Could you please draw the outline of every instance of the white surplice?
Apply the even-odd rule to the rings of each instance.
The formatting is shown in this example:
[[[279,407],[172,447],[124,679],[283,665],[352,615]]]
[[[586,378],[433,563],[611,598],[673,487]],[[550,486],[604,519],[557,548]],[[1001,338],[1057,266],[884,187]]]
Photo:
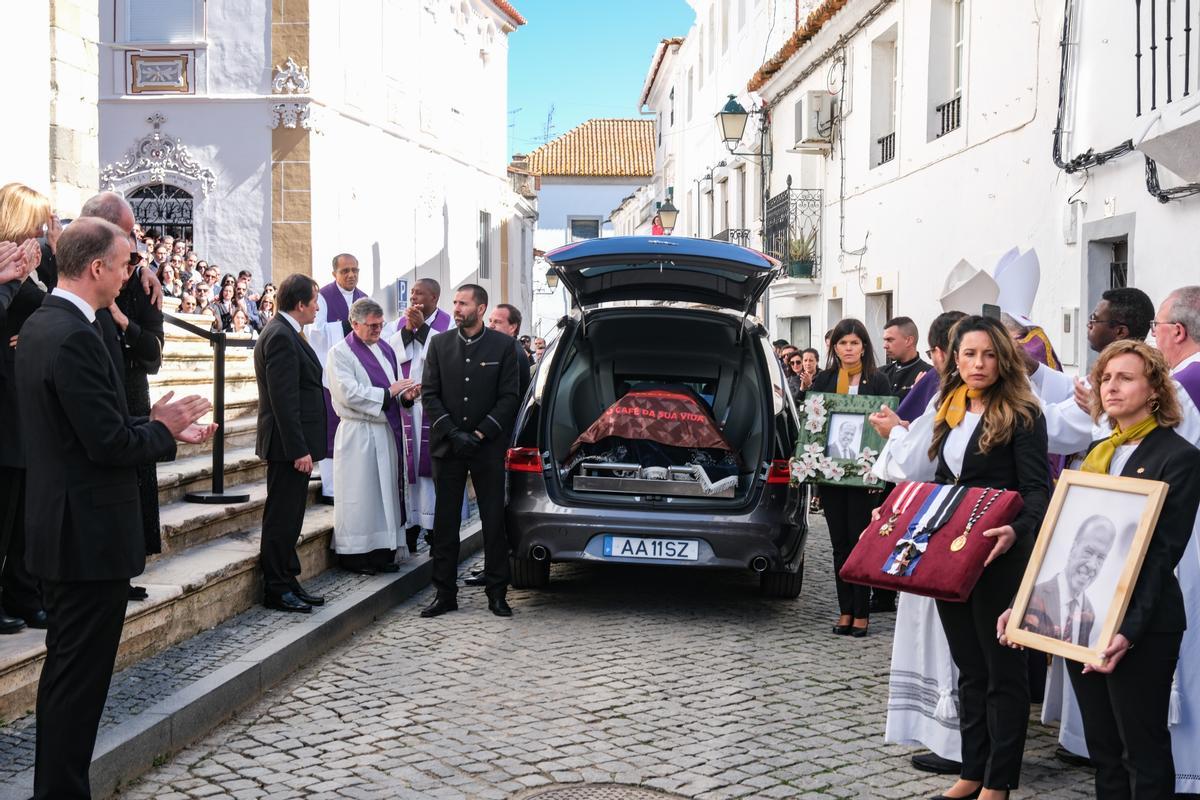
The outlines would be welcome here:
[[[337,460],[335,517],[333,542],[334,550],[340,554],[357,554],[379,549],[405,550],[403,532],[404,526],[399,478],[402,452],[398,452],[393,431],[382,408],[385,389],[373,386],[366,370],[344,339],[329,348],[325,370],[335,410],[342,420],[336,433],[334,455]],[[397,380],[394,371],[377,344],[370,348],[391,382]]]
[[[314,322],[305,328],[305,335],[309,344],[317,355],[321,364],[325,366],[330,349],[339,342],[343,340],[346,335],[341,321],[328,322],[328,310],[324,302],[319,302]],[[334,456],[332,452],[319,462],[318,471],[322,485],[322,494],[327,497],[334,497]],[[354,290],[348,291],[336,287],[345,300],[347,309],[354,303]],[[322,382],[326,390],[330,388],[327,371],[323,370]]]

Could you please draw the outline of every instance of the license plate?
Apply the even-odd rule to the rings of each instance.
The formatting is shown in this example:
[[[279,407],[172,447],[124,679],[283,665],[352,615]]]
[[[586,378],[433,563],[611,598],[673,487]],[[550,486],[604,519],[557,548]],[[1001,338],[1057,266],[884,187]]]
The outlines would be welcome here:
[[[698,561],[698,540],[672,539],[605,535],[603,551],[605,557],[659,560]]]

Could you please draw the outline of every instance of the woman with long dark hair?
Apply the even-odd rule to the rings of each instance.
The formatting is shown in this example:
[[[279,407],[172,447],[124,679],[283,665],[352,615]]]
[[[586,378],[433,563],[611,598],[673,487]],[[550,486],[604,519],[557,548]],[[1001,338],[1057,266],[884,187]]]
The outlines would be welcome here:
[[[985,531],[980,535],[996,540],[980,579],[964,603],[937,601],[937,607],[953,660],[958,668],[962,766],[959,779],[941,798],[999,800],[1018,786],[1030,706],[1028,670],[1025,655],[1001,645],[996,634],[996,621],[1017,592],[1049,499],[1050,482],[1045,421],[1027,378],[1024,359],[1001,322],[984,316],[967,316],[957,323],[951,335],[950,357],[944,363],[929,457],[935,461],[937,483],[1019,491],[1025,504],[1013,523]]]
[[[869,622],[870,587],[844,582],[837,576],[862,532],[869,524],[871,511],[882,499],[881,491],[855,487],[819,486],[818,492],[829,530],[833,552],[835,578],[839,607],[839,619],[832,632],[839,635],[866,636]],[[890,382],[877,368],[872,343],[863,322],[847,317],[836,325],[830,334],[830,367],[818,373],[812,380],[811,391],[843,394],[885,396],[891,393]]]

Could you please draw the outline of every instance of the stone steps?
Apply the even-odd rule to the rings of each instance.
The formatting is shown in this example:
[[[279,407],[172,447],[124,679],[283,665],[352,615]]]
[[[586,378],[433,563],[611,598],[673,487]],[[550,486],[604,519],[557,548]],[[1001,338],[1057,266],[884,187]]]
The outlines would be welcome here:
[[[258,558],[261,528],[256,525],[247,530],[230,532],[155,559],[134,582],[147,588],[149,600],[129,604],[116,663],[117,669],[122,669],[212,627],[262,601],[262,587]],[[29,629],[0,639],[0,720],[11,720],[33,709],[38,678],[45,655],[44,631]],[[333,561],[329,548],[333,524],[333,509],[325,506],[309,507],[297,549],[303,570],[302,580],[308,580],[326,570]]]
[[[247,447],[253,448],[256,440],[256,415],[244,415],[231,419],[227,419],[223,430],[225,447],[225,452],[228,453],[238,448]],[[200,454],[211,454],[216,437],[200,444],[194,444],[177,443],[177,460]]]
[[[200,454],[178,457],[175,461],[161,463],[157,466],[158,480],[158,494],[160,506],[182,499],[189,492],[211,489],[213,471],[211,454]],[[228,487],[237,484],[249,484],[264,481],[266,474],[266,463],[256,455],[252,446],[227,449],[224,454],[224,485]]]

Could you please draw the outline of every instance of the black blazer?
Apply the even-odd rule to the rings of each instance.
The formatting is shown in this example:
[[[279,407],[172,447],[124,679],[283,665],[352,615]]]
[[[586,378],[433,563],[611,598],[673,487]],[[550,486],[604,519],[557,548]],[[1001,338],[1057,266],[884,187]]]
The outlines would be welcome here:
[[[163,313],[151,300],[142,287],[139,270],[126,284],[117,298],[117,305],[129,320],[126,330],[120,336],[125,369],[128,374],[156,375],[161,366],[165,338]]]
[[[127,416],[123,383],[96,330],[75,306],[63,298],[49,296],[22,328],[16,356],[16,371],[22,415],[21,429],[28,455],[25,528],[28,533],[26,563],[31,572],[42,579],[58,581],[123,580],[142,573],[145,556],[136,467],[175,457],[175,442],[164,424]]]
[[[327,456],[327,420],[322,383],[322,369],[318,356],[280,312],[264,329],[254,348],[254,363],[259,394],[256,454],[265,460],[293,462],[309,454],[315,462]]]
[[[1045,419],[1039,409],[1031,426],[1017,425],[1009,442],[984,454],[980,452],[978,443],[983,431],[982,420],[969,439],[964,455],[962,473],[956,478],[944,459],[945,438],[938,455],[935,481],[939,483],[950,484],[956,483],[970,487],[985,487],[1019,491],[1025,505],[1011,525],[1019,539],[1037,534],[1048,505],[1051,484],[1047,457],[1048,441]]]
[[[448,436],[458,430],[483,433],[486,447],[498,442],[505,448],[513,427],[519,401],[518,395],[520,383],[516,349],[513,338],[485,327],[477,339],[468,345],[460,336],[458,329],[452,328],[430,339],[423,369],[422,398],[424,416],[430,420],[430,454],[435,457],[451,457],[454,451]]]
[[[6,308],[0,309],[0,418],[9,430],[15,431],[22,425],[20,413],[15,372],[15,350],[8,344],[13,336],[19,336],[25,323],[41,305],[47,294],[27,277],[16,290]],[[0,439],[0,466],[15,468],[24,468],[26,464],[22,437],[18,435],[2,435]]]
[[[893,395],[890,381],[882,371],[876,370],[867,378],[860,378],[858,395],[885,396]],[[837,389],[837,381],[839,371],[837,367],[819,371],[814,377],[810,387],[810,391],[829,393],[835,393]]]
[[[1159,427],[1149,434],[1137,445],[1121,472],[1121,476],[1162,481],[1170,485],[1119,632],[1135,645],[1146,632],[1182,632],[1188,625],[1182,593],[1174,572],[1192,535],[1200,498],[1200,452],[1172,429]]]

